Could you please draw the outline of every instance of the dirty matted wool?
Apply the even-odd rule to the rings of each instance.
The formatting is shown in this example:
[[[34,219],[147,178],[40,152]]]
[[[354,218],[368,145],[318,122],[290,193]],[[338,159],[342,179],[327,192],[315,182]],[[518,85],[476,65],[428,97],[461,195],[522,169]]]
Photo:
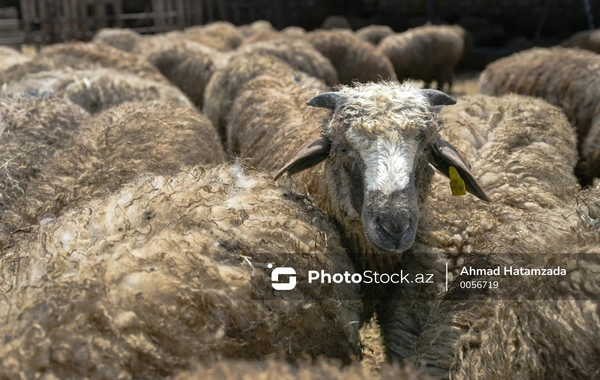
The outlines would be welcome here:
[[[39,373],[57,377],[150,378],[169,376],[191,367],[192,362],[229,358],[260,360],[271,356],[286,357],[292,362],[301,355],[336,357],[345,361],[358,352],[357,307],[352,300],[359,296],[356,284],[307,284],[305,272],[298,271],[298,286],[284,295],[274,292],[266,278],[267,263],[336,272],[352,271],[352,265],[340,245],[338,233],[328,223],[325,216],[304,197],[291,191],[285,185],[273,183],[268,174],[234,165],[219,166],[197,166],[173,175],[141,177],[105,198],[98,198],[77,207],[58,218],[43,221],[40,232],[2,260],[0,309],[2,345],[0,349],[0,376],[30,378]],[[251,275],[259,281],[257,287],[251,284]]]
[[[17,50],[9,47],[4,46],[0,46],[0,72],[1,72],[16,64],[24,63],[30,60],[30,58],[24,55]]]
[[[404,255],[396,270],[414,273],[433,273],[438,280],[435,285],[422,288],[408,285],[395,286],[389,295],[390,301],[383,304],[379,319],[387,329],[384,333],[388,358],[401,361],[414,352],[414,347],[427,319],[431,305],[426,300],[438,297],[445,282],[446,262],[451,280],[455,278],[467,258],[497,254],[545,252],[571,236],[571,227],[576,228],[580,222],[579,217],[570,208],[580,188],[573,172],[577,159],[575,134],[566,117],[559,109],[542,100],[518,95],[508,95],[498,98],[482,95],[461,97],[457,104],[443,109],[441,113],[445,127],[440,134],[453,144],[470,165],[492,202],[481,202],[470,196],[452,196],[449,179],[439,175],[434,176],[431,190],[422,210],[415,244]]]
[[[111,108],[79,124],[69,145],[44,163],[39,174],[30,180],[27,189],[17,197],[3,213],[2,228],[11,239],[21,236],[23,232],[15,236],[14,231],[37,226],[41,219],[60,214],[64,208],[91,198],[105,195],[142,174],[165,174],[199,163],[223,163],[224,155],[213,127],[205,117],[191,107],[177,107],[171,104],[152,102],[130,102]],[[18,178],[23,168],[17,167],[14,176]]]
[[[496,61],[489,65],[480,76],[479,87],[481,93],[498,96],[510,92],[540,97],[562,109],[576,129],[581,159],[577,168],[582,184],[591,184],[594,177],[600,176],[600,147],[598,143],[598,134],[597,117],[600,112],[599,92],[600,84],[600,57],[593,52],[571,48],[556,47],[552,48],[533,48]],[[588,133],[593,128],[594,132],[588,141]]]
[[[218,21],[206,25],[189,27],[184,30],[184,37],[188,39],[216,49],[220,51],[227,51],[236,49],[242,42],[244,38],[244,34],[231,23],[222,21]]]
[[[211,78],[204,93],[204,105],[203,112],[213,124],[221,137],[225,142],[227,118],[235,98],[244,84],[261,75],[269,75],[290,82],[296,82],[300,87],[307,83],[313,83],[316,79],[305,73],[294,69],[282,60],[271,55],[253,54],[247,55],[243,54],[234,58],[223,68],[216,71]]]
[[[126,52],[102,43],[89,43],[76,42],[72,43],[62,43],[49,46],[43,49],[30,61],[17,65],[12,66],[4,72],[0,72],[0,84],[8,83],[20,80],[26,76],[38,72],[69,68],[80,70],[87,70],[101,68],[111,68],[115,70],[134,74],[143,78],[165,83],[168,83],[167,79],[160,73],[158,69],[143,58],[130,52]]]
[[[350,85],[355,81],[363,83],[370,82],[375,82],[383,80],[391,80],[396,81],[397,77],[393,66],[388,57],[377,51],[373,45],[359,38],[350,31],[338,30],[320,30],[312,32],[306,34],[303,38],[309,42],[322,54],[329,59],[337,71],[339,79],[341,84]]]
[[[159,101],[179,106],[194,107],[189,99],[175,87],[165,83],[143,78],[134,74],[122,72],[112,69],[77,70],[67,69],[45,71],[28,75],[18,81],[11,82],[5,86],[5,91],[24,94],[36,93],[40,96],[51,96],[63,97],[82,107],[90,113],[96,113],[128,101]]]
[[[394,379],[403,380],[431,380],[434,379],[423,371],[408,367],[401,368],[383,363],[382,367],[378,372],[370,371],[365,367],[355,363],[348,366],[341,367],[338,363],[322,360],[312,363],[302,363],[296,367],[285,362],[276,360],[254,361],[224,360],[226,361],[195,365],[193,370],[179,373],[174,379],[181,380],[204,378],[216,378],[230,380],[243,380],[247,379],[260,380],[280,379],[285,380],[335,380],[339,379],[360,380]]]
[[[11,223],[11,217],[7,213],[14,203],[25,197],[30,190],[30,185],[36,183],[44,178],[46,172],[53,159],[72,146],[81,125],[90,116],[82,108],[63,99],[54,97],[44,98],[22,95],[12,94],[2,91],[0,95],[0,252],[7,243],[7,238],[16,226]],[[22,215],[23,227],[34,221],[27,215]]]

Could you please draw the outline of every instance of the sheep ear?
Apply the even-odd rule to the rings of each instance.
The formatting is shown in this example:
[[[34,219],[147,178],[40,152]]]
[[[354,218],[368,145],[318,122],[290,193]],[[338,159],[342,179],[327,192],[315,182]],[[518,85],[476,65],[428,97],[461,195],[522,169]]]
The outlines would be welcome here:
[[[275,174],[274,180],[276,180],[286,173],[292,175],[315,166],[326,159],[329,155],[331,146],[331,142],[325,138],[318,132],[302,145],[296,153],[284,166],[284,167]]]
[[[488,202],[492,202],[473,175],[470,170],[470,165],[466,162],[455,148],[448,142],[436,136],[428,145],[429,151],[429,163],[447,177],[449,177],[449,170],[450,166],[454,166],[465,183],[466,190],[480,199]]]
[[[430,89],[423,89],[422,92],[425,96],[427,96],[430,102],[431,106],[436,107],[434,106],[452,105],[457,104],[456,100],[451,97],[443,92],[438,90]]]
[[[323,93],[315,96],[309,100],[305,103],[310,106],[317,107],[325,108],[333,110],[344,100],[348,98],[348,95],[340,92],[326,92],[328,93]]]

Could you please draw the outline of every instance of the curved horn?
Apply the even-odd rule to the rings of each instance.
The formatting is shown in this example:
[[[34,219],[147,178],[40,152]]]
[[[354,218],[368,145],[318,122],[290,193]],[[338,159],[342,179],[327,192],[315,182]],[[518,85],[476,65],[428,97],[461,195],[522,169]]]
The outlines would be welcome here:
[[[323,93],[315,96],[309,100],[305,103],[310,106],[316,107],[327,108],[333,110],[338,106],[341,101],[348,98],[348,95],[340,92],[326,92],[328,93]]]
[[[430,89],[423,89],[422,92],[425,96],[427,96],[431,104],[431,106],[452,105],[456,104],[456,100],[451,97],[443,92],[438,90]]]

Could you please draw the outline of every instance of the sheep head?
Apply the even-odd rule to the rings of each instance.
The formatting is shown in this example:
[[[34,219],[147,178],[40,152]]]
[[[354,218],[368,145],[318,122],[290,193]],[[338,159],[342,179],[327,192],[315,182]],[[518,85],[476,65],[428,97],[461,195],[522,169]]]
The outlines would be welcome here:
[[[428,190],[433,173],[430,164],[448,177],[450,166],[454,166],[464,181],[468,191],[484,201],[490,200],[471,173],[468,165],[452,145],[437,135],[442,123],[437,107],[457,103],[451,97],[437,90],[422,90],[409,84],[379,83],[344,87],[338,92],[332,92],[318,95],[308,101],[307,105],[327,108],[333,111],[331,118],[325,123],[322,131],[310,138],[276,175],[275,180],[285,173],[293,174],[309,168],[325,160],[329,180],[328,184],[333,207],[341,207],[346,215],[359,217],[369,246],[377,253],[390,254],[403,252],[413,244],[416,235],[420,206]]]

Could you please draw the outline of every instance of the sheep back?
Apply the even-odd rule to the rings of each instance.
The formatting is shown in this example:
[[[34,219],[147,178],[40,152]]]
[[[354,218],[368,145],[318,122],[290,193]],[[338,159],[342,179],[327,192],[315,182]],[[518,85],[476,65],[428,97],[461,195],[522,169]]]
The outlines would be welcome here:
[[[126,52],[135,52],[138,46],[143,39],[142,35],[130,29],[121,29],[103,28],[96,32],[91,42],[98,43],[103,43],[105,44]]]
[[[300,71],[295,70],[283,61],[271,55],[254,54],[248,55],[245,54],[237,56],[229,62],[227,66],[215,72],[211,78],[206,88],[204,96],[204,105],[203,112],[214,125],[223,141],[226,139],[226,121],[233,101],[242,86],[249,81],[258,76],[265,74],[291,81],[296,81],[302,83],[314,81],[315,79]]]
[[[221,51],[227,51],[236,49],[242,42],[244,38],[244,34],[229,22],[219,21],[206,25],[189,27],[184,30],[184,34],[185,38],[194,41]]]
[[[327,222],[325,216],[304,197],[274,183],[266,173],[246,170],[239,165],[228,166],[198,166],[170,176],[144,176],[107,197],[93,200],[53,220],[45,220],[39,234],[3,260],[0,286],[7,296],[0,299],[3,343],[0,349],[1,375],[9,377],[31,377],[40,371],[61,378],[93,376],[96,372],[111,378],[150,378],[159,373],[166,377],[190,367],[193,361],[209,361],[230,358],[259,360],[271,356],[287,357],[291,362],[301,354],[329,356],[349,361],[350,356],[359,352],[354,300],[358,297],[358,285],[327,284],[315,286],[306,284],[306,273],[298,273],[298,287],[281,296],[271,288],[267,279],[267,263],[305,269],[320,268],[331,273],[353,270],[339,242],[339,235]]]
[[[396,80],[397,78],[392,65],[389,59],[381,53],[377,51],[373,45],[360,39],[350,31],[336,30],[331,31],[315,31],[306,34],[304,38],[308,41],[322,54],[329,59],[337,71],[339,79],[341,84],[350,85],[356,80],[363,83],[370,82],[376,82],[382,80]]]
[[[159,70],[143,58],[131,53],[125,52],[111,46],[101,43],[83,43],[78,42],[52,45],[41,50],[31,61],[13,66],[0,74],[0,83],[3,83],[20,80],[27,75],[44,71],[61,70],[68,67],[77,70],[88,70],[100,68],[111,68],[115,70],[134,74],[143,78],[165,83],[169,83]]]
[[[579,149],[581,153],[594,119],[600,112],[600,57],[596,54],[584,50],[557,47],[553,48],[535,48],[501,59],[490,64],[480,76],[479,85],[480,93],[497,96],[510,92],[540,97],[562,109],[576,128],[579,144]],[[578,173],[584,183],[588,183],[591,178],[600,176],[600,165],[597,160],[598,151],[586,151],[578,168]]]
[[[575,34],[560,44],[563,47],[574,48],[578,48],[587,50],[591,51],[595,53],[600,53],[600,30],[585,30],[587,31],[582,31]]]
[[[45,162],[39,170],[39,174],[26,177],[26,168],[15,167],[15,178],[27,178],[28,189],[10,203],[10,208],[5,211],[2,222],[3,239],[18,239],[24,235],[14,233],[24,228],[35,228],[43,218],[60,214],[64,208],[92,198],[105,195],[142,174],[164,174],[199,163],[220,163],[224,161],[224,154],[214,129],[206,118],[191,108],[153,102],[143,103],[132,102],[119,105],[82,121],[69,114],[61,117],[74,118],[72,136],[65,140],[68,144],[57,153],[51,144],[48,154],[53,154],[52,159]],[[31,128],[51,128],[55,119],[48,118],[45,123],[38,127],[35,120]],[[41,145],[46,150],[42,135],[29,144],[36,146]],[[13,154],[20,152],[17,145],[21,140],[15,140]],[[29,137],[21,137],[26,143]]]
[[[360,29],[356,31],[356,36],[365,41],[370,43],[374,45],[378,45],[384,38],[390,35],[394,34],[393,29],[386,25],[370,25]]]

